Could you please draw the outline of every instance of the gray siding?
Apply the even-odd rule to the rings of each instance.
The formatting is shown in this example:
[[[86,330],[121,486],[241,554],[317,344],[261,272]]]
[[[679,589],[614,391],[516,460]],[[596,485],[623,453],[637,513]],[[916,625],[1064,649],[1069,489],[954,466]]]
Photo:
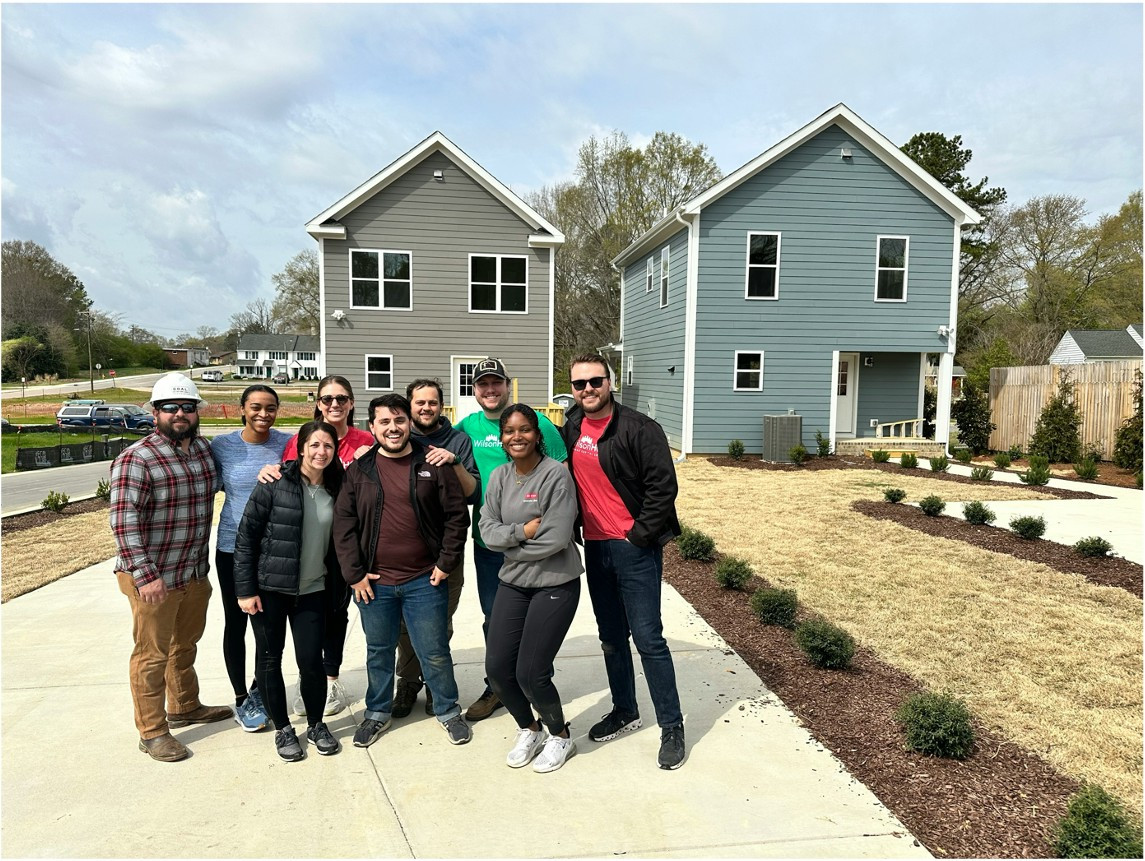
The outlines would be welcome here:
[[[918,388],[921,363],[919,354],[897,353],[860,354],[856,432],[856,437],[874,437],[875,429],[870,427],[870,420],[876,420],[881,423],[922,417],[919,411]],[[869,367],[863,366],[866,358],[872,359],[873,365]]]
[[[709,205],[701,213],[693,451],[721,453],[732,438],[742,438],[749,451],[758,450],[763,415],[785,413],[790,407],[803,415],[805,445],[812,446],[816,428],[827,432],[830,403],[831,351],[905,353],[902,379],[879,378],[878,386],[902,390],[911,407],[901,416],[886,415],[885,420],[914,416],[917,400],[918,353],[945,348],[935,329],[949,320],[954,233],[953,219],[833,125],[808,142]],[[778,301],[745,300],[747,233],[754,231],[781,232]],[[874,302],[877,244],[879,235],[909,235],[906,303]],[[764,390],[757,393],[732,392],[732,366],[736,350],[764,349]],[[864,390],[864,384],[876,385],[869,377],[860,377],[859,397],[892,398]],[[845,163],[838,153],[843,143],[850,143],[854,158]]]
[[[323,258],[326,309],[325,344],[327,373],[344,374],[357,389],[365,390],[364,355],[393,354],[394,390],[403,393],[407,382],[419,376],[441,377],[450,403],[450,355],[499,356],[518,381],[520,399],[535,405],[547,403],[550,383],[549,352],[549,249],[527,246],[532,229],[441,152],[431,154],[340,220],[347,230],[347,240],[325,240]],[[350,248],[411,252],[412,311],[350,308]],[[528,256],[527,314],[469,313],[469,254],[510,254]],[[337,307],[347,312],[341,326],[328,316]],[[434,181],[433,170],[443,170],[445,182]]]
[[[622,403],[654,416],[664,429],[673,448],[680,449],[683,425],[684,342],[688,231],[683,228],[665,242],[626,268],[623,277],[624,326],[623,341],[625,350],[620,369],[621,379],[625,380],[629,355],[634,358],[634,385],[625,386],[620,399]],[[663,247],[669,247],[669,285],[667,306],[660,308],[660,261]],[[652,291],[646,291],[646,261],[650,255],[654,262]]]

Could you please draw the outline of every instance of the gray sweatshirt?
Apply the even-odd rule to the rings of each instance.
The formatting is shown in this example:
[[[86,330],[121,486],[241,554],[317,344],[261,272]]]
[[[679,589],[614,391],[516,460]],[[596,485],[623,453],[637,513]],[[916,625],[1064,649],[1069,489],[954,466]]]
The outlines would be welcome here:
[[[507,463],[492,471],[485,493],[480,519],[481,536],[489,549],[504,553],[505,557],[499,576],[501,581],[525,588],[553,587],[577,578],[584,570],[572,536],[578,510],[575,484],[564,464],[546,456],[527,476],[518,477],[514,463]],[[523,525],[538,516],[543,519],[533,539],[525,539]]]

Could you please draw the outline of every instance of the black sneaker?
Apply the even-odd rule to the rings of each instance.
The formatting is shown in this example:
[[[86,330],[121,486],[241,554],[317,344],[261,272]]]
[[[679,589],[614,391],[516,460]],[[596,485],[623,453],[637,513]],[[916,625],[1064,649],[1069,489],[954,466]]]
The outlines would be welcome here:
[[[397,685],[392,707],[392,718],[404,718],[410,714],[422,684],[399,678]]]
[[[426,696],[425,701],[425,714],[432,717],[434,713],[433,706],[433,698],[432,693],[427,685],[425,689]]]
[[[354,746],[364,748],[369,746],[375,742],[385,730],[389,728],[392,721],[388,720],[384,722],[367,718],[360,724],[355,733],[353,739]]]
[[[589,730],[589,738],[595,742],[602,742],[610,740],[624,733],[634,731],[642,727],[642,722],[638,714],[626,715],[615,708]]]
[[[284,729],[275,732],[275,744],[277,752],[281,759],[287,762],[301,761],[306,755],[292,726],[288,726]]]
[[[450,743],[456,745],[466,744],[472,739],[472,731],[462,716],[458,715],[442,724],[443,728],[447,733]]]
[[[338,753],[341,749],[341,744],[330,732],[325,722],[320,722],[308,728],[307,735],[307,740],[316,747],[319,754],[326,756]]]
[[[678,726],[666,728],[662,730],[661,744],[658,756],[658,764],[661,769],[672,770],[679,768],[683,763],[685,756],[685,745],[683,724]]]

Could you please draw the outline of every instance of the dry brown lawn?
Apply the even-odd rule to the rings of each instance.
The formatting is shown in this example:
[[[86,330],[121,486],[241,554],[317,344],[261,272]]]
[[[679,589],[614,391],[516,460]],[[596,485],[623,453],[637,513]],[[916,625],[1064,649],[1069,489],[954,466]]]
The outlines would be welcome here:
[[[1082,578],[950,540],[928,536],[887,521],[875,521],[849,509],[854,499],[881,499],[885,487],[901,486],[913,500],[930,493],[958,501],[1045,498],[1020,486],[948,484],[936,479],[858,470],[799,472],[722,469],[698,458],[678,466],[681,520],[712,535],[720,551],[743,556],[772,584],[796,589],[800,602],[850,631],[864,646],[934,690],[948,690],[965,699],[980,721],[1042,757],[1067,774],[1098,783],[1142,812],[1142,601],[1124,590],[1093,585]]]
[[[0,579],[0,601],[6,601],[114,556],[116,552],[115,542],[110,530],[107,511],[96,511],[67,518],[61,521],[2,535],[2,559],[3,575]]]

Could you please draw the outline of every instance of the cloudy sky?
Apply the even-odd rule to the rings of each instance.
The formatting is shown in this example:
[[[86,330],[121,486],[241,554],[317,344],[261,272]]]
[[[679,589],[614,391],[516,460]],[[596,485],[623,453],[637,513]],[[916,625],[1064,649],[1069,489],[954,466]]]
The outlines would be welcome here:
[[[1142,8],[1140,4],[896,5],[761,4],[423,5],[5,5],[1,9],[2,239],[37,240],[81,278],[98,308],[168,337],[206,325],[221,328],[253,298],[274,296],[270,278],[296,251],[315,246],[303,224],[433,131],[440,130],[518,193],[572,177],[577,149],[588,137],[619,128],[638,144],[664,129],[704,144],[727,173],[840,101],[899,144],[920,130],[959,134],[974,153],[969,172],[1008,189],[1012,203],[1055,192],[1083,196],[1093,216],[1114,211],[1142,181]]]

